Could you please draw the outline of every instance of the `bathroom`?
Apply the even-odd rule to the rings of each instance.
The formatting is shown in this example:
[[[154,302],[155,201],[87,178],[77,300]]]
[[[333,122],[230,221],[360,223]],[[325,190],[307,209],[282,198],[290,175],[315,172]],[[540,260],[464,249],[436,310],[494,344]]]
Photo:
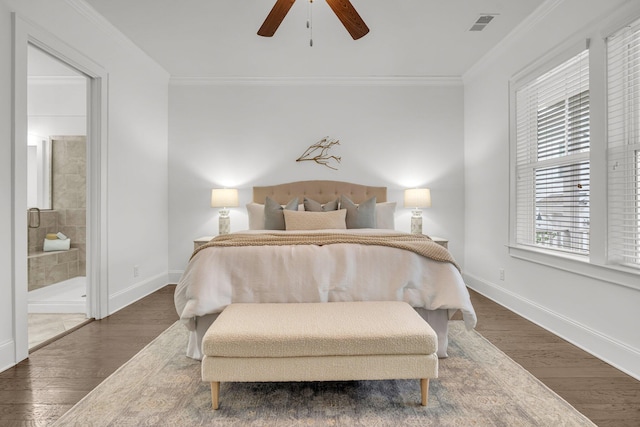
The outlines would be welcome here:
[[[86,321],[86,283],[87,151],[86,143],[87,101],[87,77],[33,46],[28,47],[28,165],[27,169],[28,231],[28,278],[29,346],[32,350],[55,336],[66,333]]]

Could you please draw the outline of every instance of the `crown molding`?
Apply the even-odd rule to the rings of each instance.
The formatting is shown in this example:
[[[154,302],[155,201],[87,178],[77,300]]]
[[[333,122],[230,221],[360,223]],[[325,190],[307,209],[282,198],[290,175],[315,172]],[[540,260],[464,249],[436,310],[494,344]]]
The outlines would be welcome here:
[[[139,47],[135,44],[119,30],[84,0],[65,0],[65,2],[88,21],[95,25],[112,39],[124,47],[131,48],[143,52]]]
[[[171,77],[169,84],[179,86],[225,86],[229,85],[252,86],[311,86],[315,85],[322,86],[462,86],[463,82],[462,78],[458,76],[418,76],[414,77],[404,76],[366,76],[364,77]]]
[[[462,80],[466,82],[472,79],[495,60],[506,52],[518,41],[523,37],[542,20],[564,2],[564,0],[547,0],[541,5],[518,25],[504,38],[469,68],[462,76]]]
[[[168,74],[170,74],[163,67],[123,33],[95,9],[84,0],[64,0],[67,4],[88,21],[93,24],[109,37],[121,46],[143,55]]]

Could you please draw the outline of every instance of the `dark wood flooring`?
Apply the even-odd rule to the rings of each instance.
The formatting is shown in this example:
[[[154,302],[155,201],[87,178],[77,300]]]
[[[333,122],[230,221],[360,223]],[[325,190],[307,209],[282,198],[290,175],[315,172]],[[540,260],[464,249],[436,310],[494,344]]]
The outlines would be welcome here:
[[[168,286],[105,319],[93,322],[31,354],[29,359],[0,374],[0,426],[32,426],[49,425],[177,319],[173,303],[174,286]],[[482,296],[472,291],[472,301],[479,317],[477,330],[488,339],[598,425],[603,426],[640,426],[640,382],[610,366]]]
[[[160,290],[102,320],[94,321],[46,346],[30,354],[30,358],[0,374],[0,426],[47,426],[51,424],[100,383],[178,319],[173,302],[174,286],[166,286]]]
[[[492,343],[558,394],[597,425],[603,427],[640,427],[640,382],[606,363],[529,321],[475,292],[471,290],[471,297],[478,319],[476,330]]]

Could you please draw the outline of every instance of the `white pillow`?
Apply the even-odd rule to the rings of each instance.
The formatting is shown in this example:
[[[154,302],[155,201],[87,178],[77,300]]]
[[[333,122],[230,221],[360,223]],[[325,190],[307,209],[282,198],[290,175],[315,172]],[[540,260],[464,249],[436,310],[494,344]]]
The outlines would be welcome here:
[[[395,216],[396,202],[386,202],[382,203],[376,203],[376,229],[395,229]]]
[[[246,205],[248,215],[249,229],[252,230],[263,230],[265,222],[264,215],[264,206],[265,205],[251,202]]]
[[[324,212],[300,211],[292,211],[284,210],[285,228],[287,230],[312,230],[335,229],[346,229],[346,215],[347,211],[344,209]]]
[[[254,203],[256,202],[251,202],[246,205],[248,217],[249,227],[250,230],[263,230],[265,225],[264,208],[264,204]],[[304,211],[304,204],[298,204],[298,211]]]

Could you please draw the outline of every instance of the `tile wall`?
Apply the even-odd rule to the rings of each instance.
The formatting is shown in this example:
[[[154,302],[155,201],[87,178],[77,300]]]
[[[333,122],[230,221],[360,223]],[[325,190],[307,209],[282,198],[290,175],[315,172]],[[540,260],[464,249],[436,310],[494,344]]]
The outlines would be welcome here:
[[[82,276],[86,275],[86,175],[87,169],[86,158],[86,136],[52,136],[52,200],[53,208],[58,214],[58,226],[60,231],[71,239],[71,247],[79,249],[79,270],[78,275]]]
[[[82,136],[52,136],[52,198],[53,210],[44,210],[40,212],[40,227],[28,229],[28,245],[29,255],[28,262],[29,290],[36,289],[74,277],[86,275],[86,138]],[[43,244],[46,234],[61,232],[71,239],[71,251],[42,252]]]

